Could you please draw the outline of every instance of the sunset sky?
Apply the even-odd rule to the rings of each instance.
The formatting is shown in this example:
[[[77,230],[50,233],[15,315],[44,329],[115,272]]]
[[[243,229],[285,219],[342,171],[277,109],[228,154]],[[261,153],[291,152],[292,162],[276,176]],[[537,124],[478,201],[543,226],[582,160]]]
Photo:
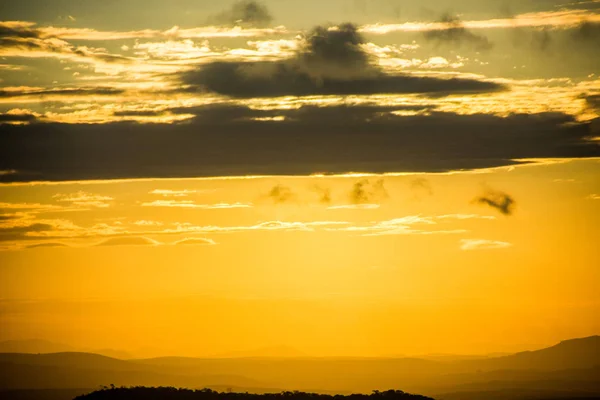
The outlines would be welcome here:
[[[42,339],[86,349],[120,349],[139,357],[163,355],[212,356],[282,345],[310,356],[391,356],[439,353],[470,354],[519,351],[600,333],[600,29],[600,1],[363,0],[291,1],[128,0],[114,1],[25,0],[2,3],[0,35],[0,340]]]

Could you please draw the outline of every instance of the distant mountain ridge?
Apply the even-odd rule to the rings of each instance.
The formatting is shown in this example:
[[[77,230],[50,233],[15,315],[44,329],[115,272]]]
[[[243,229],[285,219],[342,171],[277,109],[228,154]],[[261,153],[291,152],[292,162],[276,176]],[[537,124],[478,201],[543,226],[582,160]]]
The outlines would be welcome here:
[[[440,361],[411,358],[267,358],[242,357],[236,358],[200,358],[170,357],[124,360],[88,353],[66,352],[47,354],[0,353],[0,390],[27,389],[72,389],[84,387],[96,388],[102,385],[147,386],[170,386],[194,388],[236,387],[258,392],[251,388],[274,388],[318,392],[369,393],[374,390],[402,389],[435,397],[440,393],[503,391],[517,390],[522,392],[549,391],[571,391],[600,396],[600,335],[586,338],[567,340],[547,348],[494,358]]]
[[[0,342],[0,353],[19,353],[42,354],[73,352],[93,353],[120,359],[129,359],[134,358],[130,353],[123,351],[111,349],[89,349],[79,348],[61,343],[57,343],[45,340],[35,339],[29,339],[25,340],[9,340]]]
[[[538,350],[521,352],[508,356],[471,361],[475,365],[482,369],[529,369],[548,370],[578,368],[589,368],[600,366],[600,336],[590,336],[590,337],[565,340],[553,346]]]

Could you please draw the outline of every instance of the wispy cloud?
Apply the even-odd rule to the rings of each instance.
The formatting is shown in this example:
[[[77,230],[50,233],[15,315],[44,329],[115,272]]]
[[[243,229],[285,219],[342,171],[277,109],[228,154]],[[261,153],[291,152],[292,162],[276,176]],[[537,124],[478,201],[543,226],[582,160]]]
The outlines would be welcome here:
[[[110,202],[114,200],[112,197],[95,194],[82,191],[68,194],[57,194],[52,197],[59,202],[67,202],[77,206],[86,207],[106,208],[110,206]]]
[[[507,242],[498,241],[481,239],[462,239],[460,242],[460,246],[461,250],[469,251],[472,250],[502,249],[507,248],[512,246],[512,244]]]
[[[575,26],[586,21],[595,22],[600,22],[600,14],[586,10],[561,10],[559,11],[548,11],[520,14],[510,18],[504,18],[481,20],[462,21],[460,26],[465,29],[499,29],[503,28],[507,29],[519,27],[546,27],[567,28]],[[386,34],[394,32],[412,32],[443,31],[449,29],[448,21],[443,21],[439,22],[410,22],[398,24],[370,24],[361,26],[360,31],[364,33],[375,34]]]
[[[181,200],[157,200],[155,201],[142,203],[141,206],[146,207],[164,207],[179,208],[202,209],[208,210],[213,209],[229,209],[248,208],[252,208],[254,204],[248,203],[227,203],[205,204],[198,204],[193,201]]]
[[[218,243],[211,239],[203,238],[187,238],[174,242],[175,245],[199,245],[203,246],[210,245],[208,246],[218,245],[216,244]]]
[[[345,204],[347,205],[343,205],[331,206],[326,209],[330,210],[371,210],[378,209],[382,206],[379,204]]]
[[[147,245],[154,246],[161,245],[162,243],[150,238],[144,237],[132,236],[130,237],[122,237],[110,238],[103,241],[95,245],[98,246],[149,246]]]
[[[494,219],[494,217],[483,216],[474,214],[447,214],[449,215],[429,216],[414,215],[383,221],[376,221],[363,225],[351,225],[346,227],[332,228],[328,230],[352,232],[365,236],[411,235],[458,234],[468,232],[467,230],[461,228],[455,229],[438,229],[437,227],[440,223],[452,220],[485,219]]]
[[[148,227],[153,226],[162,226],[163,224],[162,222],[149,220],[139,220],[134,222],[134,225],[140,226],[144,226]]]
[[[159,195],[165,197],[184,197],[195,194],[202,193],[207,193],[215,191],[213,190],[194,190],[188,189],[178,190],[160,189],[156,189],[149,192],[149,194]]]

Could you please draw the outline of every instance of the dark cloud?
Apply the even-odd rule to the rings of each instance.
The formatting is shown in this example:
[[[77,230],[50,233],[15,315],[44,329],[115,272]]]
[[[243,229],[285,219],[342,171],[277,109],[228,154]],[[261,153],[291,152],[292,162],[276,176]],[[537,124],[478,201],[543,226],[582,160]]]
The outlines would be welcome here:
[[[318,185],[315,185],[310,189],[318,195],[318,199],[319,203],[324,204],[330,204],[332,199],[331,198],[331,189],[329,188],[322,187]]]
[[[321,78],[313,78],[317,71],[307,72],[303,66],[288,62],[214,62],[196,70],[184,73],[181,81],[190,87],[186,90],[197,91],[205,90],[237,98],[327,95],[378,94],[400,94],[417,93],[437,95],[456,93],[482,93],[506,90],[505,86],[497,83],[464,78],[445,79],[429,77],[405,75],[388,75],[381,72],[373,72],[371,76],[352,79],[327,77]]]
[[[588,21],[584,21],[575,27],[571,34],[573,39],[577,41],[582,41],[591,43],[597,46],[600,40],[600,23]]]
[[[273,200],[274,203],[278,204],[282,204],[290,201],[294,199],[295,195],[292,190],[288,187],[280,184],[278,184],[271,189],[268,194],[268,197]]]
[[[425,178],[419,177],[421,178],[416,178],[410,181],[410,187],[412,191],[421,194],[433,195],[433,191],[430,181]]]
[[[10,241],[22,239],[39,239],[39,237],[31,236],[27,234],[34,233],[45,232],[54,230],[54,227],[51,225],[43,223],[34,223],[32,224],[23,226],[5,227],[0,227],[0,241]]]
[[[306,37],[303,45],[297,56],[296,62],[301,70],[313,78],[341,78],[351,79],[371,76],[377,70],[371,63],[371,57],[359,46],[365,42],[356,25],[349,23],[345,23],[335,27],[317,26]]]
[[[402,74],[393,75],[387,74],[370,62],[370,56],[359,46],[365,42],[355,25],[347,23],[336,27],[316,27],[304,39],[304,44],[292,59],[283,61],[241,62],[213,62],[182,74],[180,79],[188,91],[208,91],[239,98],[322,95],[331,95],[413,93],[419,93],[440,95],[454,93],[479,93],[506,90],[505,86],[492,82],[462,78],[443,79]]]
[[[57,243],[52,242],[48,242],[46,243],[42,243],[31,245],[26,246],[27,249],[42,248],[50,248],[65,247],[69,247],[68,245],[61,243],[55,242]]]
[[[0,22],[0,49],[6,49],[10,48],[25,51],[37,51],[64,54],[95,59],[101,61],[110,63],[115,62],[130,63],[131,59],[123,56],[106,53],[104,49],[97,49],[85,47],[76,47],[64,40],[47,34],[41,30],[31,26],[21,25],[12,25],[9,23]]]
[[[27,122],[33,122],[37,120],[37,118],[34,114],[26,113],[14,114],[0,113],[0,123],[4,123]],[[1,93],[0,96],[1,98]]]
[[[482,35],[478,35],[465,28],[463,24],[458,17],[453,16],[449,14],[444,14],[439,22],[445,25],[444,29],[428,31],[424,33],[425,39],[438,45],[444,45],[456,47],[463,46],[471,47],[479,51],[486,51],[491,49],[493,45],[488,38]]]
[[[358,181],[354,184],[349,194],[351,203],[356,204],[361,204],[376,203],[389,197],[384,185],[384,180],[380,179],[373,182],[367,179]]]
[[[219,14],[209,18],[209,23],[212,24],[248,27],[248,28],[253,27],[259,28],[266,27],[271,23],[273,19],[267,7],[261,2],[250,0],[239,0],[234,3],[230,9]]]
[[[593,95],[586,95],[582,96],[585,100],[586,101],[586,105],[588,109],[596,111],[600,113],[600,94],[597,94]]]
[[[516,202],[511,196],[507,194],[502,192],[489,189],[486,193],[476,198],[474,201],[480,204],[486,205],[495,209],[501,213],[508,216],[512,215],[516,206]]]
[[[28,96],[44,97],[45,96],[84,96],[91,95],[89,96],[100,95],[106,96],[113,95],[118,95],[124,93],[124,90],[105,87],[82,87],[78,88],[49,89],[33,90],[23,90],[19,91],[13,90],[8,91],[4,90],[0,90],[0,98],[14,98]]]
[[[463,115],[431,111],[426,115],[401,116],[390,113],[394,107],[341,106],[337,107],[302,107],[296,110],[255,110],[239,106],[213,107],[186,110],[199,116],[185,123],[163,124],[114,123],[102,124],[75,124],[41,123],[26,125],[0,125],[0,170],[16,170],[14,174],[0,175],[0,181],[57,180],[156,177],[185,177],[251,175],[300,175],[323,173],[372,172],[433,172],[463,169],[473,169],[515,164],[515,159],[576,157],[600,157],[600,145],[592,140],[591,124],[578,122],[572,116],[552,113],[511,115],[504,117],[483,114]],[[275,122],[252,119],[282,115],[286,120]]]

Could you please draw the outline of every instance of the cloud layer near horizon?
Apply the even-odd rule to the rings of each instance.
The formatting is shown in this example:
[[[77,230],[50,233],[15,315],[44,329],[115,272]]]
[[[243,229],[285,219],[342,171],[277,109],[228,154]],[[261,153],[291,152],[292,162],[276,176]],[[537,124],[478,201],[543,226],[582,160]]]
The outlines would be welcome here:
[[[297,110],[254,110],[247,107],[200,107],[191,123],[145,125],[134,123],[117,123],[97,125],[59,124],[37,124],[18,126],[3,126],[0,138],[0,170],[14,171],[0,176],[2,181],[105,179],[116,178],[264,175],[300,175],[318,173],[370,172],[377,173],[405,171],[432,172],[482,168],[514,164],[514,159],[600,156],[599,143],[587,140],[592,137],[591,124],[576,123],[571,116],[559,114],[518,115],[503,117],[482,114],[465,116],[449,113],[430,112],[425,115],[400,116],[393,113],[394,107],[304,107]]]

